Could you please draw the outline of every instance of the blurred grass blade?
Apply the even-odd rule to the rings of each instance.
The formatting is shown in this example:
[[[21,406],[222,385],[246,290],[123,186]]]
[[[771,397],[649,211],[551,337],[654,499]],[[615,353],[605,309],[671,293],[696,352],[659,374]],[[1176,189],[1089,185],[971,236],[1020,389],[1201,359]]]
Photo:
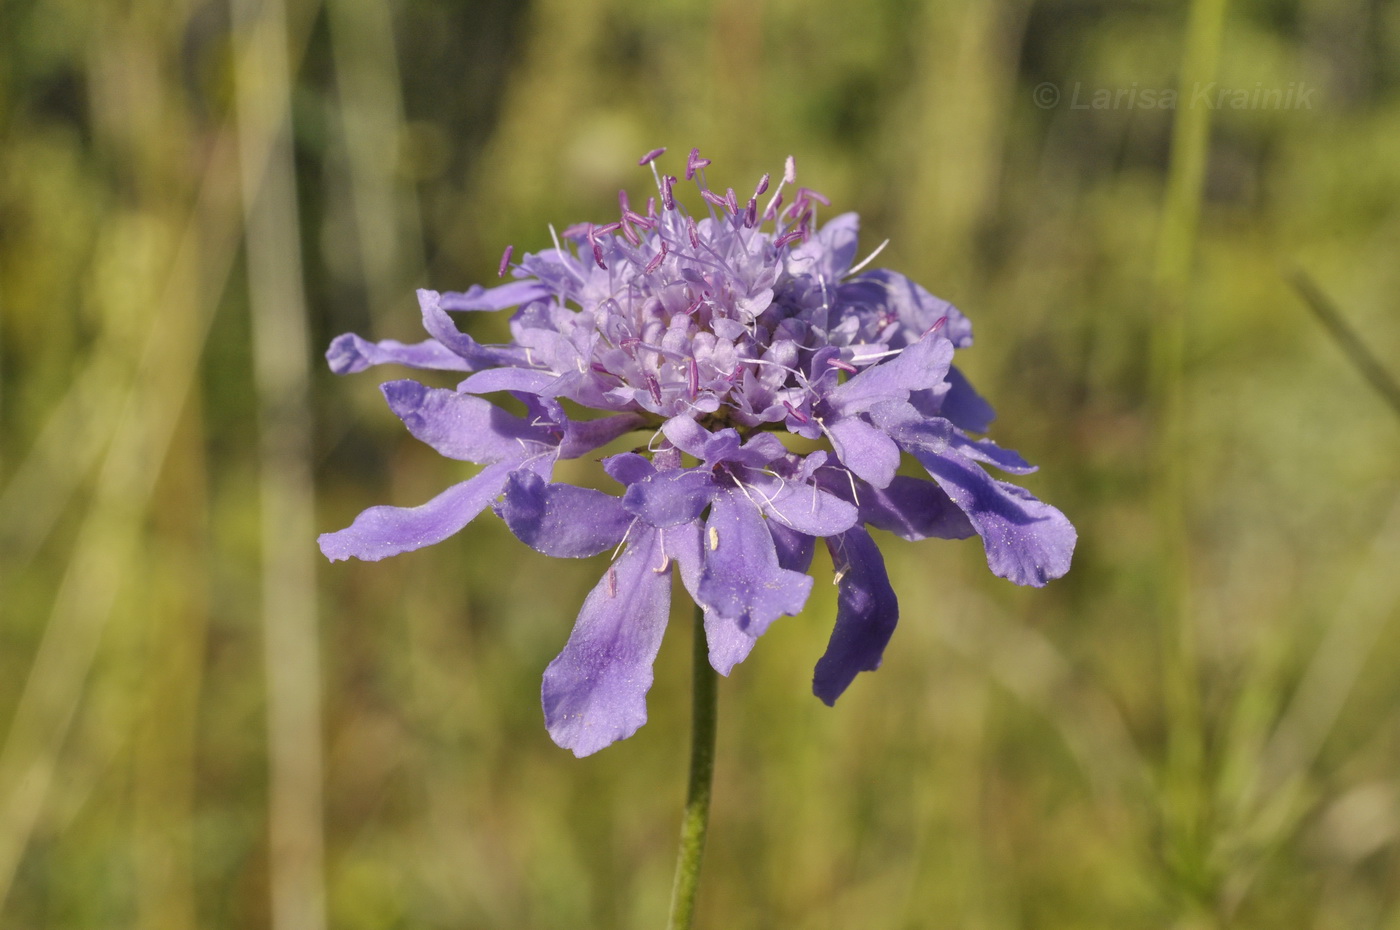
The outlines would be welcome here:
[[[1290,277],[1291,282],[1314,315],[1345,354],[1348,360],[1396,413],[1400,416],[1400,385],[1368,348],[1332,302],[1303,270],[1295,270]]]
[[[292,147],[286,11],[281,0],[233,0],[232,11],[239,51],[235,79],[249,302],[253,326],[253,362],[259,409],[262,599],[269,747],[269,873],[273,930],[318,930],[326,925],[322,798],[321,680],[315,592],[313,489],[310,464],[306,311]]]

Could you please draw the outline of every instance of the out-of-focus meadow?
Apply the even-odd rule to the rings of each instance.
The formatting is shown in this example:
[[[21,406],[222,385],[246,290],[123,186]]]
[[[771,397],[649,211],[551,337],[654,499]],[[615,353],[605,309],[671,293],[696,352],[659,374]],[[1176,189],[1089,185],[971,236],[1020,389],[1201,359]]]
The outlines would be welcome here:
[[[641,732],[582,762],[549,743],[539,713],[538,682],[604,561],[553,562],[517,543],[494,517],[433,548],[378,563],[324,564],[313,541],[373,503],[418,504],[465,473],[407,436],[376,391],[394,370],[334,379],[319,355],[334,334],[421,339],[413,289],[490,282],[503,247],[545,248],[549,226],[614,216],[618,187],[646,193],[636,158],[654,146],[705,150],[713,182],[741,190],[794,153],[802,182],[863,215],[864,246],[968,312],[978,341],[959,361],[1001,414],[991,436],[1043,466],[1026,486],[1070,515],[1081,533],[1073,571],[1041,591],[991,578],[976,543],[882,541],[904,614],[881,671],[862,676],[833,710],[809,694],[835,608],[824,564],[808,611],[777,623],[722,688],[716,803],[701,890],[700,925],[731,928],[1400,928],[1400,421],[1307,310],[1289,276],[1307,273],[1393,373],[1400,368],[1400,5],[1375,2],[1112,3],[535,0],[292,0],[6,0],[0,24],[0,926],[20,928],[645,928],[663,924],[683,792],[688,721],[688,614],[680,598]],[[500,335],[504,321],[479,319],[478,337]]]

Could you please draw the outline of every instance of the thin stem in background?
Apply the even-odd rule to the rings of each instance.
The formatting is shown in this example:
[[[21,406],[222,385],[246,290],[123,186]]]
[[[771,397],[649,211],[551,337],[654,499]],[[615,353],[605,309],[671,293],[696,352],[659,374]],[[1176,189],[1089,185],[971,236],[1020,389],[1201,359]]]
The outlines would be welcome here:
[[[710,664],[703,620],[703,610],[697,604],[693,626],[693,720],[689,780],[681,833],[681,840],[672,898],[670,930],[688,930],[692,926],[712,790],[717,722],[717,674]]]
[[[1194,611],[1191,602],[1190,545],[1187,512],[1185,385],[1186,313],[1199,228],[1201,195],[1209,159],[1211,108],[1185,105],[1176,108],[1173,121],[1171,155],[1156,255],[1157,318],[1152,329],[1152,392],[1156,435],[1154,493],[1160,560],[1159,622],[1162,639],[1163,696],[1167,721],[1167,745],[1161,805],[1168,860],[1177,882],[1188,890],[1194,906],[1207,909],[1214,893],[1209,857],[1207,776]],[[1193,88],[1215,81],[1222,45],[1226,0],[1193,0],[1190,6],[1179,78],[1179,100],[1190,100]]]
[[[1291,282],[1312,312],[1358,371],[1399,416],[1400,414],[1400,385],[1366,346],[1358,334],[1347,322],[1329,299],[1304,271],[1296,270],[1290,276]]]
[[[235,90],[255,382],[258,396],[262,570],[262,602],[269,755],[269,877],[272,930],[317,930],[326,926],[320,661],[317,620],[309,409],[308,337],[290,115],[291,91],[287,12],[282,0],[232,0],[235,35],[241,39]]]

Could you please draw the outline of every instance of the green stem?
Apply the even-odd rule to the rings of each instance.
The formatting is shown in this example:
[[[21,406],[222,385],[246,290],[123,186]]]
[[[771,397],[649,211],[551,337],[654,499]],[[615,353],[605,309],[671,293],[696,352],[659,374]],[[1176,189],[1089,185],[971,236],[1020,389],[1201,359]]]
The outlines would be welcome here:
[[[709,662],[702,610],[697,604],[693,627],[693,719],[689,781],[681,831],[681,839],[673,890],[669,930],[689,930],[692,926],[712,790],[717,720],[717,676]]]

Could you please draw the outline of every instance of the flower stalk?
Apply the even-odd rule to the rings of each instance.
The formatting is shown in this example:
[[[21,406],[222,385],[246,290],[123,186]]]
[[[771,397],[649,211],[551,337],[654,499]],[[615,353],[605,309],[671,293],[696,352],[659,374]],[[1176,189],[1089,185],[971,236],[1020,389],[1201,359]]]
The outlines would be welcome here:
[[[672,896],[669,930],[689,930],[693,922],[712,791],[717,723],[717,674],[709,662],[703,610],[697,606],[693,626],[692,726],[690,767],[686,801],[682,822],[680,844]]]

